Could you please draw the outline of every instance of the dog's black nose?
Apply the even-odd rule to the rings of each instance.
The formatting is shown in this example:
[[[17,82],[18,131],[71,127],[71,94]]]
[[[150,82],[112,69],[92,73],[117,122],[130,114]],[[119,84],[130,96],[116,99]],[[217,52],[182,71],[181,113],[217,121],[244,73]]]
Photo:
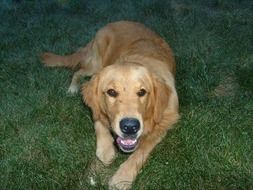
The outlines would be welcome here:
[[[120,128],[123,133],[127,135],[132,135],[136,134],[139,130],[140,128],[140,124],[139,120],[138,120],[134,118],[125,118],[121,120],[120,123]]]

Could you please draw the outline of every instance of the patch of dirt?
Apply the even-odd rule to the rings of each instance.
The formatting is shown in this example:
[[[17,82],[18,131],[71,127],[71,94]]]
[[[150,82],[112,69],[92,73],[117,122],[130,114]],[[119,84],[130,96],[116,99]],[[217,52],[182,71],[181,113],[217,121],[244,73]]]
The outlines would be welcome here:
[[[214,89],[214,95],[217,96],[233,96],[238,89],[239,89],[239,85],[236,80],[235,77],[231,76],[229,76],[227,77],[221,81],[219,85]]]
[[[179,2],[172,1],[171,4],[171,8],[177,13],[175,14],[180,14],[187,13],[192,10],[192,6],[182,3],[177,3]]]

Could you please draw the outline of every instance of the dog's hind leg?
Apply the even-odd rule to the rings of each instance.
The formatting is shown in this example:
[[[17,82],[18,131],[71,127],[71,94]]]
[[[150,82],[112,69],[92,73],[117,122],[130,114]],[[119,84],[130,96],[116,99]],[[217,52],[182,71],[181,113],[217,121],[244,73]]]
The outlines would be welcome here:
[[[44,66],[53,67],[65,67],[74,69],[78,69],[74,74],[72,78],[72,81],[69,87],[68,92],[72,94],[78,93],[79,87],[80,78],[86,76],[90,76],[97,72],[101,67],[101,62],[97,55],[97,48],[93,47],[93,41],[89,42],[85,47],[74,53],[69,55],[63,56],[48,52],[42,54],[41,57],[41,61],[46,65]]]
[[[90,70],[85,69],[81,68],[81,69],[75,72],[72,78],[71,84],[70,85],[68,89],[68,93],[72,94],[76,94],[79,90],[79,86],[81,77],[90,76],[94,73]]]

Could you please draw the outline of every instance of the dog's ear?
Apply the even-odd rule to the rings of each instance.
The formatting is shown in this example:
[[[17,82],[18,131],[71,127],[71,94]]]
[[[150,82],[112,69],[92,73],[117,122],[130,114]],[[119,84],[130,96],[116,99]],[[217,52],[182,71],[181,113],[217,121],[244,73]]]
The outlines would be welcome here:
[[[93,76],[90,81],[86,82],[82,87],[82,94],[84,102],[91,108],[93,115],[93,120],[95,121],[99,119],[100,117],[100,112],[101,112],[99,104],[100,100],[99,99],[98,85],[99,81],[99,75],[95,75],[97,76]]]
[[[155,123],[159,123],[161,120],[163,116],[163,114],[168,105],[169,99],[169,95],[170,97],[171,92],[170,88],[162,81],[154,77],[153,78],[153,114],[153,118],[155,122]]]

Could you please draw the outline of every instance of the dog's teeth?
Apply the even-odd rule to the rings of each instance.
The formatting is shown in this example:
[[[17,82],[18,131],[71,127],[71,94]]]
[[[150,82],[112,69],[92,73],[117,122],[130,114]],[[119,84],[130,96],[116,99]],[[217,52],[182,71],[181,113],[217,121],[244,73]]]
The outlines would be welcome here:
[[[136,143],[136,139],[132,140],[130,139],[126,139],[128,140],[121,140],[120,142],[124,145],[132,145]]]

